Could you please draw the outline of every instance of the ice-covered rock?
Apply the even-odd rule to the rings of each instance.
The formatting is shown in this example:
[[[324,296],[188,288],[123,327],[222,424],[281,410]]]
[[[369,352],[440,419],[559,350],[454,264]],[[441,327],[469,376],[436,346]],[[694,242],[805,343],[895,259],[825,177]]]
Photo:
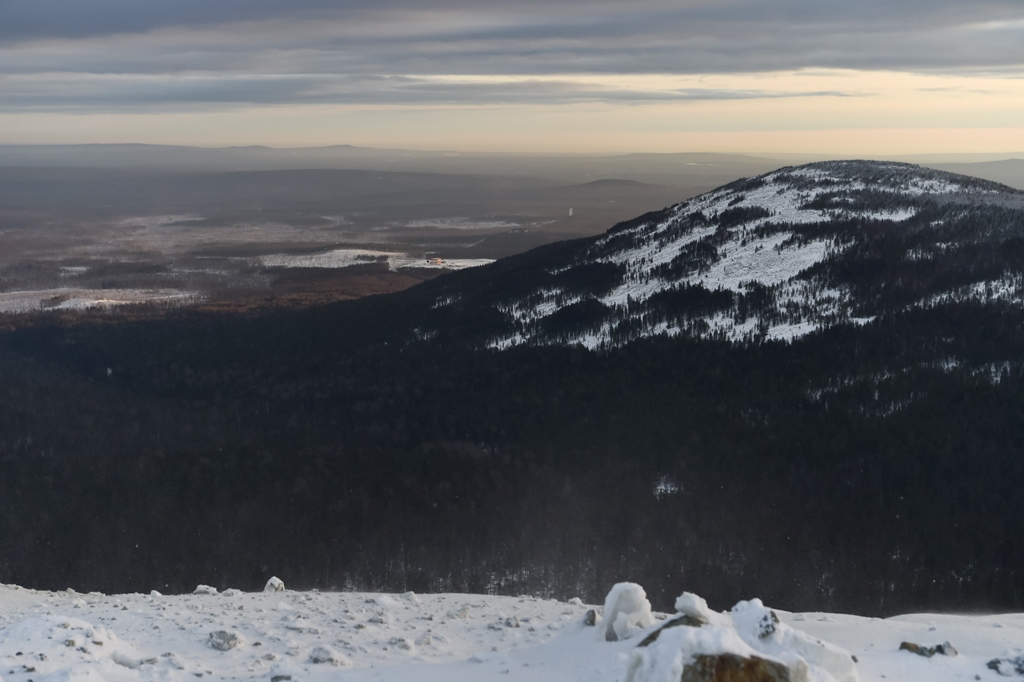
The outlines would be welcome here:
[[[626,682],[678,682],[682,680],[704,680],[731,679],[737,682],[761,681],[755,677],[714,678],[698,676],[716,670],[720,666],[731,668],[749,666],[754,659],[769,660],[761,656],[741,639],[734,628],[726,626],[678,627],[660,630],[660,636],[645,646],[639,646],[631,652],[627,667]],[[724,656],[732,657],[729,662],[717,663],[718,659]],[[776,664],[786,668],[782,661],[774,660]],[[782,679],[789,681],[788,677]]]
[[[606,597],[604,608],[604,617],[605,627],[604,636],[607,641],[616,641],[630,638],[644,628],[648,627],[655,622],[651,612],[651,605],[643,588],[635,583],[625,582],[614,585]]]
[[[395,600],[386,595],[376,595],[367,599],[366,598],[366,603],[371,603],[383,608],[388,608],[396,606]]]
[[[463,605],[460,609],[447,612],[447,617],[451,619],[468,619],[470,616],[470,605]]]
[[[220,651],[227,651],[241,645],[243,640],[238,634],[221,630],[219,631],[211,632],[208,637],[208,643],[210,647]]]
[[[1002,676],[1008,677],[1014,675],[1024,676],[1024,656],[1019,656],[1015,658],[999,658],[991,660],[987,663],[987,667]]]
[[[669,619],[660,627],[645,637],[638,646],[642,647],[648,646],[657,640],[661,635],[664,630],[676,627],[701,627],[705,625],[705,622],[687,614],[678,614],[676,617]]]
[[[712,619],[712,615],[706,601],[697,595],[688,592],[684,592],[675,600],[675,608],[678,613],[689,616],[705,623],[710,623]]]
[[[327,646],[318,646],[311,651],[309,658],[309,662],[315,664],[327,664],[339,667],[351,667],[352,663],[346,656]]]
[[[264,592],[277,592],[284,591],[285,587],[284,582],[275,576],[270,578],[266,584],[264,588]]]
[[[277,662],[271,667],[270,676],[270,682],[301,682],[304,678],[303,671],[300,667],[288,660],[282,660]]]
[[[801,668],[805,665],[809,668],[808,679],[841,682],[860,682],[854,661],[850,653],[832,644],[810,636],[781,622],[773,611],[765,607],[759,599],[738,602],[732,609],[732,618],[737,632],[744,642],[760,654],[774,657],[787,663],[791,669]]]
[[[413,642],[407,638],[401,637],[393,637],[388,640],[388,645],[402,650],[409,651],[413,650]]]
[[[722,616],[715,618],[702,598],[685,593],[677,601],[678,615],[644,638],[631,653],[627,666],[626,682],[859,682],[853,657],[842,649],[789,627],[759,600],[741,601],[733,608],[731,622]]]

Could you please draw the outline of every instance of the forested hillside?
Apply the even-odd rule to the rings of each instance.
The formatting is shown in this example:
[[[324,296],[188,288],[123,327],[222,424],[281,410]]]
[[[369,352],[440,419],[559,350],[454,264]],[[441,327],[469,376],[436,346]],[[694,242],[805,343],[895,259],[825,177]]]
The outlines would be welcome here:
[[[656,604],[670,605],[682,585],[721,607],[755,594],[783,608],[884,614],[911,609],[1020,609],[1024,602],[1024,312],[1019,285],[1024,222],[1013,192],[936,173],[926,186],[913,174],[890,208],[871,203],[835,216],[823,207],[819,223],[778,222],[742,201],[698,219],[692,205],[623,224],[598,239],[567,242],[427,282],[406,292],[304,310],[233,316],[184,312],[152,321],[104,319],[71,326],[39,320],[0,339],[0,583],[85,590],[185,590],[199,582],[254,589],[272,572],[296,586],[600,597],[616,580],[640,581]],[[699,279],[740,249],[742,240],[779,239],[777,255],[823,242],[823,256],[773,284],[743,278],[742,292]],[[694,202],[729,201],[754,194],[757,181],[725,188]],[[827,288],[841,293],[827,315],[813,297]],[[552,283],[575,303],[543,308]],[[628,283],[636,287],[617,304],[605,298]],[[800,205],[837,201],[821,192]],[[793,308],[796,289],[813,293]],[[851,215],[890,210],[885,219]]]

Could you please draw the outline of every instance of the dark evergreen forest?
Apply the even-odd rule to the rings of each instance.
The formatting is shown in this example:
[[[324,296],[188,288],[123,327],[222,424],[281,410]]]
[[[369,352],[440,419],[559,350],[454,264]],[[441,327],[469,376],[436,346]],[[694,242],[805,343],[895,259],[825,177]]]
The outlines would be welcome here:
[[[599,599],[617,581],[639,581],[660,609],[683,590],[700,593],[719,609],[755,596],[781,608],[883,615],[914,610],[1022,610],[1024,601],[1024,198],[1008,188],[901,164],[838,162],[779,172],[768,198],[825,187],[807,202],[843,208],[810,221],[769,221],[765,208],[743,205],[745,192],[764,191],[768,179],[745,180],[723,188],[723,210],[708,217],[683,205],[618,225],[603,236],[553,244],[482,267],[433,279],[402,293],[305,309],[233,314],[179,311],[147,319],[110,313],[65,324],[43,316],[0,334],[0,581],[50,589],[181,592],[205,585],[257,589],[274,573],[296,588],[485,592]],[[710,289],[686,279],[768,234],[785,236],[775,253],[818,240],[828,246],[821,260],[774,284]],[[611,307],[599,298],[630,277],[679,277],[648,298]],[[710,332],[704,315],[759,320],[743,337]],[[786,342],[767,334],[771,325],[820,321],[818,330]],[[592,352],[574,343],[581,333],[614,323],[609,343]],[[637,268],[679,238],[677,254],[648,272]],[[529,342],[501,352],[487,346],[517,333]],[[649,334],[664,321],[680,325],[674,338]],[[549,315],[516,316],[551,303]]]
[[[251,316],[180,313],[162,319],[61,325],[44,322],[0,335],[0,582],[52,589],[186,592],[198,583],[258,589],[272,572],[297,588],[527,593],[598,600],[614,581],[636,580],[662,609],[683,589],[698,592],[719,608],[756,595],[785,609],[887,614],[914,609],[1017,609],[1024,607],[1024,380],[1020,364],[998,364],[1024,350],[1024,316],[1016,306],[965,303],[913,310],[862,326],[838,326],[789,343],[650,339],[600,353],[569,346],[487,351],[449,339],[422,343],[406,322],[424,292]]]

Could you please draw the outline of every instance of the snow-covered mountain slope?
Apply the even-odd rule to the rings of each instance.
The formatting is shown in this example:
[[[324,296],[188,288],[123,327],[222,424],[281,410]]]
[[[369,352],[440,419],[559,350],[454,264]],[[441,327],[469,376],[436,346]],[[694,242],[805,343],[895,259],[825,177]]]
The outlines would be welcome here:
[[[0,678],[6,682],[79,682],[180,681],[201,679],[294,682],[324,680],[446,682],[525,680],[540,682],[605,682],[677,680],[666,676],[676,659],[685,663],[686,649],[666,635],[651,645],[637,646],[674,615],[654,613],[622,632],[625,639],[608,642],[603,622],[592,628],[583,623],[590,606],[574,602],[461,594],[415,595],[297,592],[243,593],[232,591],[177,596],[33,591],[0,584]],[[710,627],[665,630],[675,636],[688,629],[697,648],[743,651],[753,645],[758,655],[793,664],[796,652],[812,666],[808,680],[840,679],[836,667],[847,672],[843,680],[901,682],[1009,679],[1023,679],[1014,669],[1024,641],[1024,615],[975,616],[915,615],[881,619],[822,613],[795,614],[776,610],[778,620],[770,637],[752,617],[767,612],[756,600],[737,604],[729,613],[707,613]],[[958,654],[924,657],[899,649],[904,640],[928,647],[949,641]],[[828,678],[816,666],[830,663],[824,654],[841,659]],[[750,625],[763,630],[751,636]]]
[[[616,226],[605,234],[473,273],[473,277],[453,281],[434,299],[434,308],[486,309],[486,345],[500,349],[523,344],[581,344],[591,348],[617,346],[638,338],[658,335],[745,340],[797,337],[836,324],[859,324],[914,308],[966,302],[1021,305],[1024,293],[1024,193],[994,183],[906,164],[843,160],[786,168],[750,180],[741,180],[686,202]],[[429,337],[437,325],[427,325],[420,332]]]

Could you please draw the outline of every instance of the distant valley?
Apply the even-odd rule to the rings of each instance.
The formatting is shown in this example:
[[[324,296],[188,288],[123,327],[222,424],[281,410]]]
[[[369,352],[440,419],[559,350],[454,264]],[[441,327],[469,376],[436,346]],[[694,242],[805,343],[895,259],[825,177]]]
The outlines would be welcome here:
[[[786,159],[733,154],[531,155],[462,154],[340,147],[285,149],[250,147],[212,149],[143,145],[15,146],[0,146],[0,313],[20,315],[12,324],[25,323],[24,313],[44,311],[71,320],[80,311],[114,311],[133,316],[160,314],[182,305],[220,311],[306,306],[402,290],[443,272],[479,264],[561,240],[598,234],[614,224],[668,206],[739,178],[759,175],[790,163]],[[1024,160],[950,157],[925,159],[939,167],[1024,188]]]
[[[612,180],[570,185],[538,178],[355,170],[299,170],[208,172],[43,167],[0,169],[0,314],[49,310],[64,314],[80,309],[123,307],[127,314],[153,314],[182,304],[221,310],[308,305],[400,290],[443,272],[492,260],[560,239],[597,233],[616,221],[678,200],[681,189],[626,180]]]

